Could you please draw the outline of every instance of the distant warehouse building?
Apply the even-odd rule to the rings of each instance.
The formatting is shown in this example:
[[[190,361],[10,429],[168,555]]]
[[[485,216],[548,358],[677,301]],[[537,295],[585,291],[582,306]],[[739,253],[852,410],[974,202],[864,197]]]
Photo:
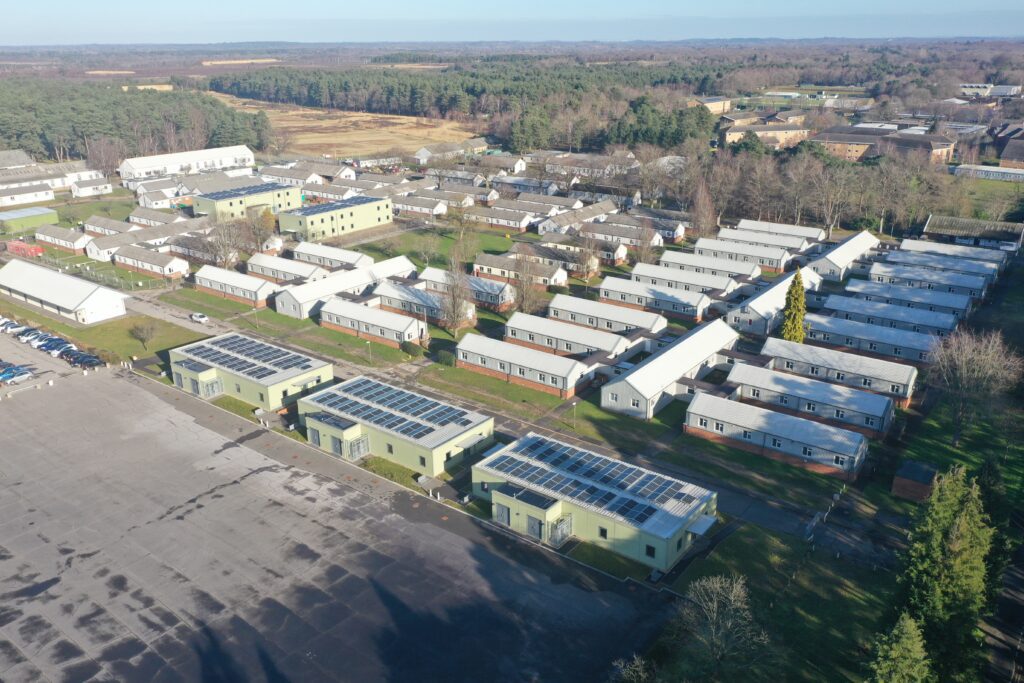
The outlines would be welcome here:
[[[392,219],[392,203],[390,199],[381,199],[363,196],[357,196],[341,201],[311,205],[281,213],[279,219],[281,233],[289,233],[298,241],[317,241],[390,223]]]
[[[0,293],[45,311],[53,312],[82,324],[92,324],[125,315],[124,300],[127,296],[97,284],[22,260],[12,260],[0,268]]]
[[[808,327],[807,338],[808,342],[844,347],[878,356],[896,358],[912,363],[929,363],[929,356],[938,339],[933,335],[897,329],[815,314],[806,314],[805,323]]]
[[[252,211],[260,212],[268,210],[275,214],[297,208],[302,205],[300,188],[271,183],[260,184],[194,196],[193,201],[193,211],[197,216],[202,215],[210,216],[213,220],[219,222],[244,219]]]
[[[266,411],[276,411],[294,402],[305,393],[333,380],[333,371],[329,363],[236,333],[230,333],[169,350],[170,364],[175,386],[204,399],[211,399],[221,395],[228,395]]]
[[[901,408],[909,406],[916,384],[918,372],[914,366],[807,344],[802,344],[775,338],[767,338],[760,354],[772,359],[772,369],[827,381],[890,396]]]
[[[298,403],[299,420],[306,430],[310,444],[340,459],[353,461],[372,455],[391,461],[426,476],[435,477],[460,464],[469,456],[484,451],[493,441],[493,418],[365,377],[359,376],[300,399]]]
[[[228,168],[251,167],[255,162],[253,152],[244,145],[232,146],[131,158],[124,160],[117,169],[122,179],[129,180],[204,172]]]
[[[196,290],[248,305],[254,308],[262,308],[266,306],[269,298],[279,289],[277,285],[265,279],[239,273],[234,270],[225,269],[210,265],[204,265],[193,276]]]
[[[818,473],[852,479],[862,466],[868,450],[868,440],[863,434],[743,403],[722,398],[706,393],[699,393],[691,402],[686,415],[684,429],[688,434],[723,443],[746,451],[805,468]]]
[[[491,520],[537,542],[557,548],[573,537],[594,544],[658,571],[667,572],[684,556],[698,536],[706,534],[716,522],[717,494],[695,485],[530,432],[513,443],[491,452],[472,468],[473,494],[491,504]]]
[[[923,230],[923,234],[929,239],[951,242],[960,245],[994,248],[1016,252],[1020,249],[1024,235],[1024,223],[944,216],[930,215]]]

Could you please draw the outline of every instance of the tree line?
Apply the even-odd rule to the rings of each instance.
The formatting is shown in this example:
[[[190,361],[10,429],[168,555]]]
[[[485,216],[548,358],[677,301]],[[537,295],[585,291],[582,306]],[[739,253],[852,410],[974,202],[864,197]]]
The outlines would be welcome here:
[[[36,158],[58,161],[88,159],[109,174],[121,158],[217,146],[245,144],[260,151],[269,145],[272,133],[269,120],[264,113],[250,114],[233,110],[210,96],[194,91],[123,90],[117,85],[41,79],[2,79],[0,85],[0,148],[23,149]]]

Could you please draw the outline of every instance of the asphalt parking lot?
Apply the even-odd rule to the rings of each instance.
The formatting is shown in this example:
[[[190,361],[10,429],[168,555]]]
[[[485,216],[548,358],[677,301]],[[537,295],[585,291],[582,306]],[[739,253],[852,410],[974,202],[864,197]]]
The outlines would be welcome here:
[[[150,387],[107,372],[68,375],[55,385],[0,401],[0,680],[221,681],[577,681],[602,680],[611,660],[648,644],[672,606],[665,598],[641,588],[621,586],[486,529],[432,502],[365,481],[358,473],[338,481],[284,464],[286,452],[299,463],[309,449],[228,417],[194,418],[195,399]],[[253,449],[268,439],[281,441],[281,458],[271,459]],[[235,436],[218,434],[210,420],[229,420]]]
[[[53,358],[48,354],[32,347],[27,343],[23,343],[17,340],[16,336],[0,333],[0,361],[10,362],[28,367],[36,375],[33,379],[24,383],[10,388],[20,388],[66,375],[80,373],[81,371],[72,367],[67,363],[59,358]],[[9,389],[0,390],[0,396],[4,395]]]

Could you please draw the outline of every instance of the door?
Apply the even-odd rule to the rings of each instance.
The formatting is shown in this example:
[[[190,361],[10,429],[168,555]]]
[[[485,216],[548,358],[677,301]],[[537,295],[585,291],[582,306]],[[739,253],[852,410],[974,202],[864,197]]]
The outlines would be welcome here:
[[[544,522],[537,518],[527,515],[527,534],[531,537],[539,541],[543,540],[543,530]]]
[[[320,434],[317,428],[309,427],[307,429],[309,440],[315,447],[320,447]]]
[[[200,395],[200,385],[196,379],[190,379],[190,386],[191,392],[195,395]]]
[[[343,441],[335,436],[331,436],[331,453],[340,457],[343,453]]]
[[[505,526],[510,526],[510,508],[504,505],[495,503],[494,508],[494,518],[496,522]]]

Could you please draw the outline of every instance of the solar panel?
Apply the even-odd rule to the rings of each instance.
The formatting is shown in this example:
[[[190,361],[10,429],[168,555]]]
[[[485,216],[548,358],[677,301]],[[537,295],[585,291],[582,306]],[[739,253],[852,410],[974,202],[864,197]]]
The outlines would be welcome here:
[[[293,215],[307,216],[320,214],[375,202],[382,201],[378,198],[362,196],[358,196],[344,200],[307,206],[290,212]]]
[[[404,416],[332,391],[324,393],[313,398],[314,402],[332,410],[349,415],[358,420],[379,426],[384,429],[398,433],[413,439],[418,439],[435,431],[434,427],[419,423]]]
[[[338,387],[347,393],[383,407],[404,413],[438,426],[445,426],[449,424],[456,424],[460,426],[468,426],[472,424],[467,411],[430,399],[421,395],[400,389],[366,378],[360,378]]]
[[[203,196],[203,198],[215,201],[244,197],[250,195],[289,189],[288,187],[277,183],[263,183],[265,184],[254,185],[211,193]]]

